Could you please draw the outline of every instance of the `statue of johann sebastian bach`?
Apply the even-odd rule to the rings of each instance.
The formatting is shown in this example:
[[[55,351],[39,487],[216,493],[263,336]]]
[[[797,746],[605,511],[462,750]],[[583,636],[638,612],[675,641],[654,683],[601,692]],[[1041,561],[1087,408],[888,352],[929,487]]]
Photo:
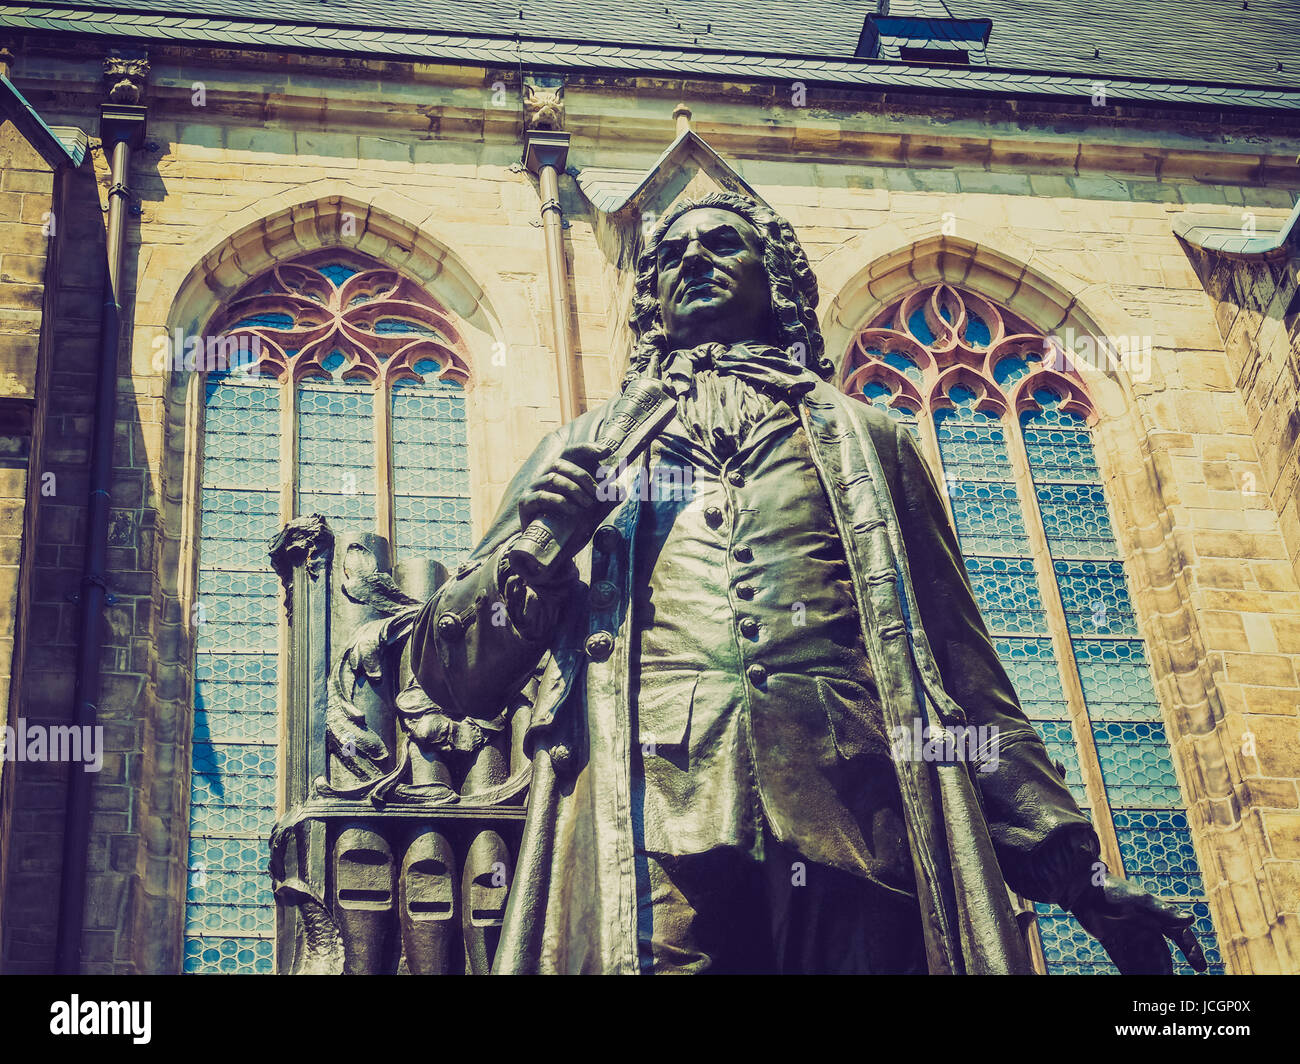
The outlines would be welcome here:
[[[412,635],[412,664],[421,687],[449,713],[490,718],[512,699],[531,715],[528,739],[533,769],[526,824],[495,967],[497,972],[704,972],[989,973],[1031,970],[1005,889],[1071,909],[1125,972],[1170,972],[1169,937],[1197,968],[1204,964],[1187,915],[1103,871],[1097,839],[1022,712],[981,619],[936,484],[909,434],[883,413],[834,389],[816,319],[817,283],[789,224],[765,207],[726,193],[678,204],[662,219],[639,260],[632,325],[637,342],[629,378],[656,377],[675,394],[675,413],[611,499],[597,446],[612,400],[547,437],[514,479],[492,527],[467,564],[424,605]],[[936,763],[891,749],[890,736],[919,722],[935,731],[964,722],[992,736],[977,762]],[[541,515],[577,527],[556,568],[536,576],[509,558],[522,530]]]

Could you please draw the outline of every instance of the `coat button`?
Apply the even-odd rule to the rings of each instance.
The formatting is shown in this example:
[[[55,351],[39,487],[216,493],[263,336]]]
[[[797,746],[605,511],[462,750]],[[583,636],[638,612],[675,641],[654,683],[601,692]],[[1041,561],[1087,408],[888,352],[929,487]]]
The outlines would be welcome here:
[[[593,607],[599,610],[605,610],[614,605],[618,598],[618,589],[612,581],[600,581],[592,587],[590,599]]]
[[[753,585],[745,584],[741,584],[736,589],[739,597],[746,600],[752,599],[757,591]]]
[[[751,548],[740,544],[733,549],[733,556],[737,561],[744,562],[752,561],[753,555]]]
[[[749,666],[747,670],[747,677],[754,686],[762,686],[765,682],[767,678],[767,670],[763,665],[756,663]]]
[[[592,661],[603,662],[609,658],[613,649],[613,637],[609,632],[601,631],[593,634],[587,639],[585,646],[585,652]]]
[[[721,509],[715,506],[711,506],[705,510],[704,515],[707,524],[712,528],[716,528],[720,526],[723,520],[724,515]]]
[[[457,640],[463,635],[463,625],[459,617],[452,613],[444,613],[437,618],[436,629],[438,635],[448,640]]]
[[[759,621],[751,617],[744,617],[740,623],[740,630],[743,635],[748,638],[756,638],[760,629]]]
[[[736,487],[742,487],[745,482],[745,478],[739,470],[732,470],[727,477],[729,483]]]
[[[614,525],[604,525],[597,529],[593,537],[594,546],[604,554],[614,554],[622,545],[622,535]]]

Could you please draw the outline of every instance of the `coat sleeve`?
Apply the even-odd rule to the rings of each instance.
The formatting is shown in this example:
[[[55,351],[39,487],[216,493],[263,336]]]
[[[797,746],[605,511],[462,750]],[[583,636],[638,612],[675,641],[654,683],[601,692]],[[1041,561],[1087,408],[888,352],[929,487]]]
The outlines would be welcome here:
[[[965,712],[968,724],[991,729],[991,755],[972,771],[1004,876],[1011,888],[1032,899],[1069,906],[1089,891],[1100,849],[1096,835],[1049,758],[1046,747],[1023,712],[980,613],[938,486],[911,433],[893,422],[895,470],[891,491],[896,503],[922,622],[947,693]]]
[[[415,621],[410,642],[412,671],[417,682],[436,705],[454,717],[493,717],[507,700],[525,686],[534,668],[548,651],[550,640],[573,585],[573,563],[561,578],[541,587],[530,586],[511,570],[505,557],[521,531],[518,516],[518,499],[544,468],[551,464],[565,446],[583,431],[586,417],[546,437],[507,487],[502,503],[487,534],[468,559],[425,603]]]

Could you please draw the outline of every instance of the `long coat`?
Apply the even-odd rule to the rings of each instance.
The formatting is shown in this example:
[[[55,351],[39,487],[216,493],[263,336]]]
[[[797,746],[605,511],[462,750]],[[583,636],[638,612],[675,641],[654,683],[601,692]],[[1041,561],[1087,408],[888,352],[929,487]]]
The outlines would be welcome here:
[[[993,738],[978,764],[895,757],[931,974],[1029,972],[1028,954],[1008,901],[1007,885],[1030,897],[1052,901],[1051,868],[1038,858],[1065,838],[1095,853],[1095,837],[1024,714],[983,623],[935,480],[909,433],[886,414],[820,382],[797,406],[845,550],[866,645],[891,735],[956,725],[985,726]],[[429,697],[452,712],[487,716],[522,690],[533,765],[527,819],[495,965],[497,972],[638,972],[635,854],[631,801],[632,729],[630,653],[634,638],[630,555],[640,499],[633,490],[603,524],[609,527],[576,557],[581,581],[540,632],[500,623],[504,550],[519,531],[518,498],[568,444],[597,438],[611,403],[605,403],[545,438],[512,482],[492,526],[469,560],[423,609],[412,636],[412,665]],[[588,596],[592,575],[617,587],[617,595]]]

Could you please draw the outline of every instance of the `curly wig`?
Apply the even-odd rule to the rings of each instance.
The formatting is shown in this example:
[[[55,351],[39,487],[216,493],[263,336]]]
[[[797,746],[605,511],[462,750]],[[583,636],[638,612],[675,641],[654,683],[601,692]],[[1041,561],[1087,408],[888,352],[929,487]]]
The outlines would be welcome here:
[[[659,376],[661,362],[670,351],[658,294],[657,250],[666,232],[676,220],[691,209],[716,208],[730,211],[750,222],[761,240],[763,262],[770,286],[773,312],[778,331],[778,346],[801,353],[803,362],[828,381],[834,375],[834,364],[824,356],[824,343],[815,313],[819,298],[816,278],[789,222],[767,207],[736,194],[720,192],[678,202],[664,216],[647,239],[638,261],[630,322],[635,341],[625,382],[640,376]]]

